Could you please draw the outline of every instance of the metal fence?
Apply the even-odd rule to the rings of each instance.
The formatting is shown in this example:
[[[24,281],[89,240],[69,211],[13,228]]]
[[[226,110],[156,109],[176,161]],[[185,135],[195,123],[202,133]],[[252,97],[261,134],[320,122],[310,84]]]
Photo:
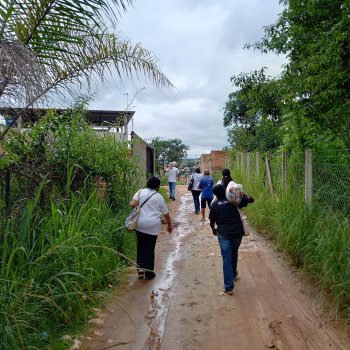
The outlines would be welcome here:
[[[254,178],[264,184],[268,191],[274,195],[280,195],[285,192],[294,193],[303,193],[306,203],[309,208],[314,207],[323,207],[348,216],[350,215],[350,156],[347,152],[337,151],[315,151],[308,149],[305,153],[295,154],[289,157],[286,151],[275,152],[272,156],[269,152],[264,154],[244,152],[233,152],[231,160],[234,168],[244,169],[246,178]]]

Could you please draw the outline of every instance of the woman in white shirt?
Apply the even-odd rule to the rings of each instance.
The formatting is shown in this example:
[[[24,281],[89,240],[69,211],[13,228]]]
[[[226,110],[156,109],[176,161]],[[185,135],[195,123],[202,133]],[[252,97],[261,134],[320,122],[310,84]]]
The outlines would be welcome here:
[[[130,203],[130,207],[134,208],[138,205],[143,205],[140,212],[136,227],[137,243],[137,263],[138,275],[147,279],[152,279],[157,275],[153,272],[154,268],[155,248],[157,238],[160,232],[161,222],[160,216],[163,215],[167,223],[167,230],[170,234],[172,231],[172,226],[168,208],[163,197],[158,193],[160,186],[160,179],[152,175],[147,182],[147,188],[139,190],[133,197]]]

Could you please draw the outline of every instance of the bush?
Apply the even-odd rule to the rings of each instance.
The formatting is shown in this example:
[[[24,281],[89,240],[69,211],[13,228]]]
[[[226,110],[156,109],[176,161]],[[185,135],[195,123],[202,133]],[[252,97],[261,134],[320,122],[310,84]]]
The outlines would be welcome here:
[[[82,108],[60,116],[52,111],[31,129],[23,133],[12,132],[4,147],[11,161],[0,165],[3,171],[10,171],[12,176],[11,183],[12,210],[10,216],[6,213],[3,198],[0,205],[1,215],[5,219],[0,229],[0,281],[0,302],[2,309],[0,316],[0,339],[1,349],[43,349],[54,343],[64,330],[85,320],[91,308],[103,295],[109,284],[116,284],[120,278],[123,268],[131,264],[135,249],[134,235],[127,234],[124,228],[124,220],[128,213],[127,204],[139,185],[140,173],[137,166],[130,157],[127,143],[117,144],[109,133],[99,138],[84,119]]]

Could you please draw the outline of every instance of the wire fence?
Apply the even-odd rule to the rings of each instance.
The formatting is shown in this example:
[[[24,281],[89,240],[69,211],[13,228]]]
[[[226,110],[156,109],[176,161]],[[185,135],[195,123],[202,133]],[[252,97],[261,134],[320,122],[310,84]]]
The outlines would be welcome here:
[[[308,207],[315,207],[324,208],[346,216],[350,216],[350,156],[347,152],[337,151],[325,151],[327,152],[307,150],[305,153],[294,154],[290,157],[283,151],[277,152],[272,155],[268,153],[264,154],[244,152],[234,152],[231,159],[234,167],[244,170],[247,178],[253,178],[263,184],[272,195],[280,195],[286,192],[298,194],[303,193],[307,202]]]
[[[313,181],[314,192],[313,201],[316,205],[320,205],[350,217],[350,159],[343,154],[323,153],[314,154]]]

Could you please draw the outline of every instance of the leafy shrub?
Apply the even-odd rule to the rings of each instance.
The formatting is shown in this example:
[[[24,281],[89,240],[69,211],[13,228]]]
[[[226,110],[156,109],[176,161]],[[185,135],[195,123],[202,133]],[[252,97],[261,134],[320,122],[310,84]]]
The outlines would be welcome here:
[[[135,236],[126,233],[123,224],[128,210],[126,205],[140,183],[140,171],[131,157],[127,143],[116,143],[112,135],[107,133],[100,138],[85,120],[83,109],[76,109],[61,115],[51,112],[32,128],[21,133],[12,131],[3,147],[10,161],[0,163],[0,172],[11,171],[11,213],[6,213],[3,197],[0,201],[0,213],[4,219],[0,228],[0,302],[2,309],[0,316],[0,343],[2,349],[43,349],[54,343],[63,330],[86,319],[92,305],[100,299],[109,284],[117,284],[124,267],[132,263],[135,250]]]

